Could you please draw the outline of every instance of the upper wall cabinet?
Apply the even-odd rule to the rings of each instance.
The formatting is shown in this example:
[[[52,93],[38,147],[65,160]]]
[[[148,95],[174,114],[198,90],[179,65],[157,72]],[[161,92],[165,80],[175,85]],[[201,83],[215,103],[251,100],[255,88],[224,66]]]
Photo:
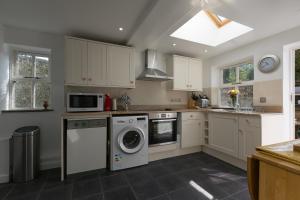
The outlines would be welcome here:
[[[135,73],[133,61],[133,56],[134,52],[133,48],[104,43],[76,38],[70,37],[66,37],[65,46],[65,85],[86,86],[110,87],[131,88],[135,88]]]
[[[110,86],[117,87],[126,87],[131,88],[135,86],[135,71],[133,63],[133,50],[126,47],[112,46],[108,46],[107,51],[107,57],[108,83]]]
[[[87,64],[87,42],[79,40],[71,39],[66,39],[65,44],[65,84],[76,85],[87,85],[87,77],[88,73]]]
[[[174,79],[174,80],[168,82],[169,88],[170,89],[174,90],[193,91],[202,91],[202,61],[199,59],[192,58],[174,55],[169,59],[168,66],[168,73],[175,78]]]

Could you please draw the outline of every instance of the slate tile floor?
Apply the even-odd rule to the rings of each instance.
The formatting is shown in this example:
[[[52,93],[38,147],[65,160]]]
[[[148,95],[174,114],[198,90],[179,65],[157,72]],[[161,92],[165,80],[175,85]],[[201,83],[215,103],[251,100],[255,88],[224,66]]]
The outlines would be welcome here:
[[[210,199],[199,191],[200,186],[206,191],[216,200],[250,200],[247,187],[247,180],[245,172],[204,153],[196,153],[152,162],[148,165],[116,172],[110,172],[106,170],[93,171],[72,176],[63,182],[59,182],[60,173],[60,169],[55,169],[42,172],[39,179],[25,184],[0,184],[0,199],[11,200],[109,200],[205,200]]]

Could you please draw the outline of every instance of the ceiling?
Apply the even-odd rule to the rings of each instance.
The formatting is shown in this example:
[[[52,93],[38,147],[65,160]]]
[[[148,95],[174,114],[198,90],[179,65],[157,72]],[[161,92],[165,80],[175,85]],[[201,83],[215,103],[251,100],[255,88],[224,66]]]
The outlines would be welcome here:
[[[295,27],[300,26],[300,0],[209,0],[205,7],[222,16],[253,28],[255,30],[216,47],[211,47],[170,37],[169,35],[191,18],[194,15],[202,9],[201,0],[91,0],[0,0],[0,24],[30,29],[38,31],[84,37],[91,39],[96,39],[109,42],[132,45],[139,49],[143,50],[147,48],[155,48],[163,52],[174,53],[190,56],[199,57],[211,57],[252,42],[275,34]],[[119,31],[118,27],[123,27],[124,31]],[[171,45],[176,42],[176,46]],[[204,50],[208,50],[207,54]]]

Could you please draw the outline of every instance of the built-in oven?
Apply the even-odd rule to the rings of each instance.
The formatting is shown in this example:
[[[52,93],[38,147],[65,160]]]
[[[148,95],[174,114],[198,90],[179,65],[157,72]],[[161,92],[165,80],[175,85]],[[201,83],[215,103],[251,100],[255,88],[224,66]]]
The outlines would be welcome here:
[[[149,146],[162,145],[176,143],[177,141],[177,114],[176,112],[172,113],[173,112],[160,113],[152,112],[154,113],[149,113]]]

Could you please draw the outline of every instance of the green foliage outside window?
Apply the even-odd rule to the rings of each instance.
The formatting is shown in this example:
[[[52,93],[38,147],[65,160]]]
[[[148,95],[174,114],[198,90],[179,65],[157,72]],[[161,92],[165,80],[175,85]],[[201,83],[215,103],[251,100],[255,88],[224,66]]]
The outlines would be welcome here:
[[[295,51],[295,75],[296,85],[299,86],[300,86],[300,49],[299,49]]]

